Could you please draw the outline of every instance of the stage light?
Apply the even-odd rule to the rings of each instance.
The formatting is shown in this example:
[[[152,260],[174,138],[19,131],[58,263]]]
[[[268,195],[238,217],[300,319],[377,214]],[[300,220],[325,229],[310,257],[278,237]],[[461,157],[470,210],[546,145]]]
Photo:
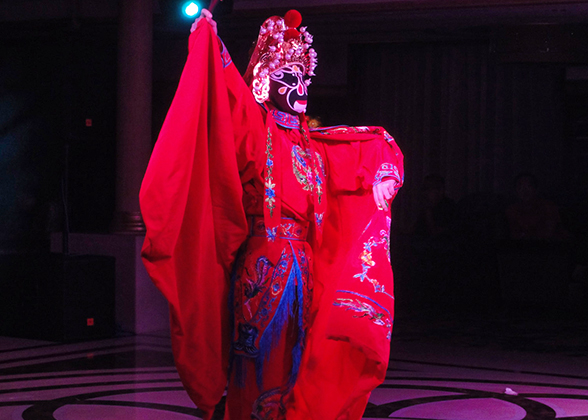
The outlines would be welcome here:
[[[192,17],[196,16],[200,9],[200,7],[194,2],[189,2],[183,5],[183,13],[188,17]]]

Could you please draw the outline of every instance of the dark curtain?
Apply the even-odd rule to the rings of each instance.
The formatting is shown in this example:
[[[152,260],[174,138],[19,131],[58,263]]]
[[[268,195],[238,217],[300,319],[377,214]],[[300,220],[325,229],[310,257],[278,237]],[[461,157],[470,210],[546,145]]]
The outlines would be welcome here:
[[[384,126],[397,140],[405,155],[406,183],[396,203],[396,220],[408,227],[418,210],[421,184],[425,175],[435,173],[445,177],[447,195],[455,200],[474,194],[507,195],[512,192],[514,178],[522,171],[534,173],[540,179],[542,192],[554,196],[563,183],[564,106],[565,70],[563,65],[539,63],[502,63],[490,50],[488,42],[465,42],[451,44],[425,43],[353,45],[350,49],[350,68],[349,77],[350,97],[355,114],[347,116],[353,124]]]

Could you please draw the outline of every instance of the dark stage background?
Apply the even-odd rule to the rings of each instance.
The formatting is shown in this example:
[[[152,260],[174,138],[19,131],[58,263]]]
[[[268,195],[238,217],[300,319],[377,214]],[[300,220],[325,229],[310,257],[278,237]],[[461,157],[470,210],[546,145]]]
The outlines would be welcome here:
[[[588,2],[544,2],[538,7],[529,2],[481,2],[479,7],[466,7],[467,2],[441,7],[437,1],[423,1],[400,7],[401,2],[386,2],[368,7],[360,5],[328,6],[323,2],[301,8],[319,55],[319,67],[310,92],[309,115],[320,117],[323,124],[382,125],[395,136],[405,155],[406,183],[393,206],[393,252],[400,306],[424,308],[443,302],[482,309],[508,303],[511,290],[505,279],[512,274],[508,256],[513,253],[504,214],[514,197],[514,179],[521,171],[537,175],[540,193],[558,206],[567,236],[556,244],[542,243],[540,251],[516,250],[528,255],[547,255],[539,261],[555,261],[541,271],[558,274],[539,281],[555,286],[556,301],[565,306],[571,294],[586,299],[585,282],[571,279],[574,268],[586,263],[588,177]],[[116,2],[110,1],[106,10],[96,14],[24,17],[8,8],[1,9],[0,56],[0,254],[49,252],[49,233],[62,230],[63,211],[61,189],[65,146],[69,144],[69,213],[72,232],[110,232],[115,206],[117,27]],[[172,100],[186,55],[190,21],[179,18],[177,6],[182,2],[158,1],[154,21],[153,100],[153,140]],[[236,2],[218,17],[219,31],[241,72],[246,66],[248,50],[261,22],[270,12],[284,13],[269,1],[265,9],[247,8],[248,1]],[[423,207],[422,181],[429,173],[444,177],[446,194],[455,204],[455,214],[444,236],[421,243],[413,228]],[[537,301],[544,305],[555,295],[549,292]]]

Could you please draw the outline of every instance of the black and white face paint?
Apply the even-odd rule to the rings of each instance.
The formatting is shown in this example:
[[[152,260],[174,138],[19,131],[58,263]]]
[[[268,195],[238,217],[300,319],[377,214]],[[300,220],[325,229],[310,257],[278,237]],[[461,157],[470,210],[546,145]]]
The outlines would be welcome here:
[[[297,114],[305,112],[307,105],[307,99],[308,95],[307,86],[304,79],[303,67],[298,64],[290,64],[274,71],[269,74],[269,98],[278,110],[292,114]]]

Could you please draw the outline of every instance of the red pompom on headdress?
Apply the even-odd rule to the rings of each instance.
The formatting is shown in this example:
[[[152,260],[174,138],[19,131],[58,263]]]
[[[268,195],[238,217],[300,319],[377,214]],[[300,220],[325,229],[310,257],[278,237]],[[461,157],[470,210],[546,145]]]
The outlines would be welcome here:
[[[284,21],[285,23],[288,28],[296,28],[300,25],[302,21],[302,17],[300,13],[296,10],[292,9],[287,12],[284,16]]]
[[[300,64],[303,69],[303,73],[308,76],[314,76],[314,70],[317,64],[316,53],[311,46],[313,39],[312,35],[306,31],[306,27],[298,28],[302,21],[301,14],[295,10],[289,10],[284,17],[274,16],[267,19],[261,26],[257,42],[244,76],[245,82],[251,86],[255,99],[261,103],[267,100],[269,93],[269,73],[291,63]],[[310,85],[310,77],[305,83]]]
[[[300,32],[296,29],[294,28],[290,28],[286,30],[284,34],[284,40],[287,41],[296,38],[300,36]]]

